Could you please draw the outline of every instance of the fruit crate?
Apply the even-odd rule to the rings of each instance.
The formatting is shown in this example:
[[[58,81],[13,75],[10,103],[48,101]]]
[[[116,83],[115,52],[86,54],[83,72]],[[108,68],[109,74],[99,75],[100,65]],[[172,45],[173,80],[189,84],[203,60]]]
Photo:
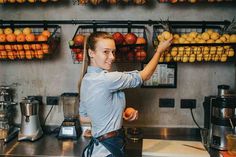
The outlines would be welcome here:
[[[153,41],[154,47],[158,47],[157,46],[159,42],[167,39],[171,36],[173,36],[173,42],[170,49],[168,51],[164,52],[160,59],[160,62],[221,62],[235,62],[236,60],[235,54],[236,46],[236,34],[232,34],[224,33],[224,30],[230,26],[230,22],[226,21],[222,22],[202,22],[180,21],[178,22],[173,22],[161,23],[153,26]],[[167,31],[167,26],[168,24],[171,30]]]
[[[54,55],[55,54],[60,41],[60,29],[61,27],[57,25],[48,25],[44,24],[38,25],[18,24],[20,25],[14,24],[15,25],[10,24],[12,25],[0,25],[0,61],[9,61],[36,60],[40,60],[51,59]]]
[[[115,54],[116,59],[115,62],[127,63],[134,62],[145,62],[147,58],[147,43],[146,28],[144,25],[124,24],[93,24],[89,25],[79,25],[72,39],[69,43],[69,46],[71,50],[72,58],[74,63],[81,63],[83,60],[83,50],[84,52],[83,41],[84,41],[83,37],[86,36],[91,35],[89,34],[93,32],[102,31],[109,32],[113,37],[115,41],[116,45],[116,50],[117,50]]]
[[[157,0],[161,3],[174,3],[172,4],[179,3],[177,4],[181,3],[179,4],[184,3],[192,3],[193,4],[201,2],[210,3],[215,3],[228,2],[232,2],[232,3],[236,1],[234,0]]]

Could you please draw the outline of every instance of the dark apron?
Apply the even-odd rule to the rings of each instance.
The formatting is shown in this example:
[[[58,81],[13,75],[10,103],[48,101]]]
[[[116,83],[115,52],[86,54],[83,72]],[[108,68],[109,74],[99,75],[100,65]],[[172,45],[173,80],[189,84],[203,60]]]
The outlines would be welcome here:
[[[97,138],[92,137],[88,145],[84,148],[83,152],[82,157],[91,157],[92,155],[93,149],[95,144],[96,146],[100,143],[108,150],[111,152],[111,155],[106,156],[109,157],[124,157],[124,145],[125,147],[124,137],[125,137],[123,129],[119,129],[118,132],[119,132],[117,136],[112,136],[114,137],[107,138],[101,141],[98,140],[99,137]]]

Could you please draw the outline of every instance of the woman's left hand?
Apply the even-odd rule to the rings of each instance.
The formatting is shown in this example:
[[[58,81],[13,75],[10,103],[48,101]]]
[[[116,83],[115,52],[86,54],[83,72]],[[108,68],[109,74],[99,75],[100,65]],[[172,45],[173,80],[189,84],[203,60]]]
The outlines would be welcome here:
[[[135,110],[132,112],[127,116],[127,115],[124,111],[123,113],[123,117],[125,120],[130,122],[138,119],[138,112],[139,111]]]

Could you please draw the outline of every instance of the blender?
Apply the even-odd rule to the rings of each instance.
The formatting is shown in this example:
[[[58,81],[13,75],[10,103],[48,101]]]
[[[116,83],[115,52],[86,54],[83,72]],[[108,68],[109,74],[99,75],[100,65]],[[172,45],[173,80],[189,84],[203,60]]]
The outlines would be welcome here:
[[[59,139],[77,139],[81,133],[81,130],[79,120],[76,115],[78,103],[78,93],[64,93],[61,95],[61,99],[60,99],[63,106],[64,119],[60,127],[60,130],[58,136]]]

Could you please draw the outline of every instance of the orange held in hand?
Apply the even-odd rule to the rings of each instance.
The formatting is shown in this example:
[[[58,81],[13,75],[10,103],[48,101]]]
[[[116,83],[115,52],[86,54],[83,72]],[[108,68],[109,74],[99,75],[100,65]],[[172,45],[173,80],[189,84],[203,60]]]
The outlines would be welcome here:
[[[125,113],[125,117],[129,117],[137,110],[133,109],[135,108],[130,107],[126,108]]]

